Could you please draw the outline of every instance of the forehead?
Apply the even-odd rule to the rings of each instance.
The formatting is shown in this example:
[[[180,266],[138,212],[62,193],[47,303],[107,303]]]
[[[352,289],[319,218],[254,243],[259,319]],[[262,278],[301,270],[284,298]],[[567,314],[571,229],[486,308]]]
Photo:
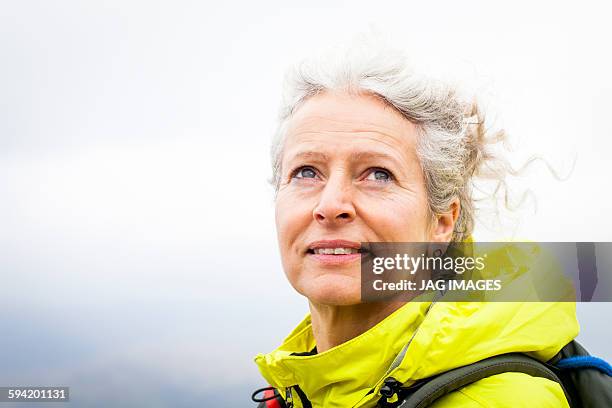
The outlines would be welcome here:
[[[415,154],[416,138],[417,130],[415,125],[404,117],[395,109],[380,99],[372,95],[365,94],[353,95],[325,92],[308,99],[293,116],[288,125],[285,143],[285,154],[308,150],[331,150],[335,152],[344,151],[375,150],[398,156],[401,160],[412,159]]]

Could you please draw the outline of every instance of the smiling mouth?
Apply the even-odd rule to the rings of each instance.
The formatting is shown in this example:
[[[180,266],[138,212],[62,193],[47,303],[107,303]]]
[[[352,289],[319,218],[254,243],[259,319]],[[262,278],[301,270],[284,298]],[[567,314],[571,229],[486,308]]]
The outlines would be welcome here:
[[[322,266],[330,267],[347,266],[359,261],[364,261],[368,256],[369,252],[367,243],[340,239],[334,239],[332,240],[322,240],[311,243],[306,252],[306,256],[313,260]]]
[[[344,255],[361,253],[365,252],[360,249],[343,247],[339,247],[335,248],[322,248],[308,249],[307,253],[321,255]]]

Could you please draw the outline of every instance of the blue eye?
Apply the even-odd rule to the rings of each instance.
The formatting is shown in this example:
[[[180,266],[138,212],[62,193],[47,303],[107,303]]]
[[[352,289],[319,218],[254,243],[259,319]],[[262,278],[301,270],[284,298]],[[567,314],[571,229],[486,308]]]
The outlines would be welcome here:
[[[295,172],[294,175],[295,178],[315,178],[316,176],[316,172],[310,167],[302,167]]]
[[[366,179],[366,180],[370,180],[382,182],[386,182],[391,180],[392,178],[391,174],[387,171],[382,169],[374,169],[374,170],[370,172]]]

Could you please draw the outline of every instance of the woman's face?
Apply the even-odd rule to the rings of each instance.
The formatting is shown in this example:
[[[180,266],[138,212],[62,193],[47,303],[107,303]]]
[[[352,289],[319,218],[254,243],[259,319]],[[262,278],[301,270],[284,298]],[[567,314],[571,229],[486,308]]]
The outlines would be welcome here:
[[[430,219],[424,178],[416,153],[416,127],[388,105],[371,95],[350,96],[345,94],[323,93],[308,99],[290,121],[286,136],[281,165],[281,180],[276,203],[276,225],[283,266],[290,283],[297,291],[316,303],[332,305],[347,305],[360,303],[360,254],[356,252],[361,242],[404,242],[449,241],[453,227],[453,217],[439,217],[432,223]]]

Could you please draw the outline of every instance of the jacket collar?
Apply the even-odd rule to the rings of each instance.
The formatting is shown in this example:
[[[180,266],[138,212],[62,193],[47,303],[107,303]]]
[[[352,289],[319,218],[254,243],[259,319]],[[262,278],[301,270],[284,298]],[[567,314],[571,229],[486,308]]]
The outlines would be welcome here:
[[[279,389],[283,393],[286,388],[298,385],[304,391],[315,407],[319,406],[332,407],[351,407],[357,405],[369,392],[373,391],[373,386],[383,381],[387,372],[400,350],[409,342],[424,319],[431,302],[411,302],[404,305],[368,331],[344,343],[322,353],[312,355],[298,356],[291,354],[308,352],[316,346],[312,331],[310,315],[305,317],[278,349],[268,354],[258,354],[255,360],[262,374],[269,384]],[[380,345],[373,348],[373,344]]]

